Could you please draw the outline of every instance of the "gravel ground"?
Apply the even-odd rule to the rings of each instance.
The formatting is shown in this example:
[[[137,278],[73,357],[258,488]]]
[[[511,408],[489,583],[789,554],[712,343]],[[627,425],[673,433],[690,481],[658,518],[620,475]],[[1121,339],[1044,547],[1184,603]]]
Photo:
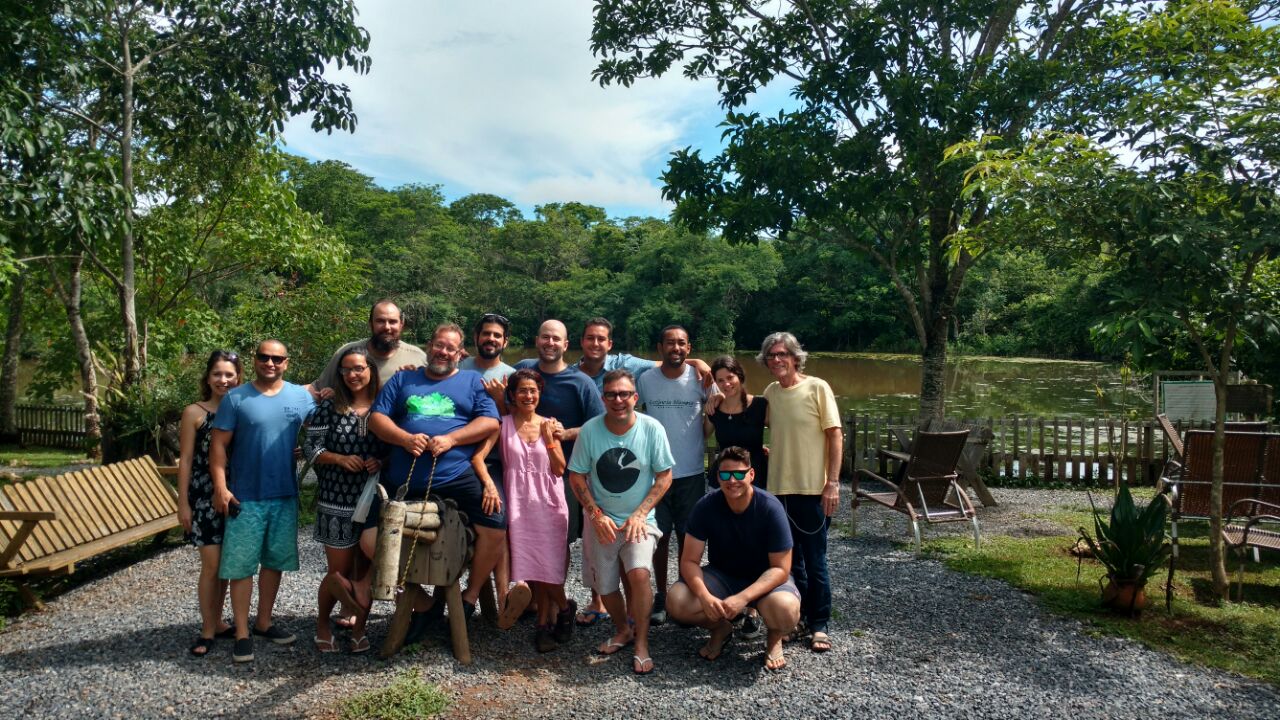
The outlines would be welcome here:
[[[231,664],[229,641],[220,641],[208,659],[191,659],[185,650],[196,632],[193,550],[172,550],[62,595],[43,612],[25,615],[0,634],[0,706],[8,717],[58,718],[271,717],[333,717],[336,699],[386,684],[407,668],[417,669],[452,695],[451,717],[661,718],[814,717],[1012,718],[1035,717],[1106,718],[1156,715],[1166,718],[1273,717],[1280,698],[1276,688],[1229,674],[1190,666],[1126,640],[1091,636],[1082,624],[1044,614],[1029,596],[1000,582],[950,572],[937,562],[917,559],[899,543],[908,535],[900,515],[863,507],[857,539],[838,528],[831,533],[831,561],[834,572],[833,651],[818,656],[795,644],[787,646],[789,667],[778,675],[763,672],[763,641],[738,640],[713,664],[695,656],[706,634],[669,625],[654,629],[651,643],[658,672],[646,678],[633,677],[626,653],[605,660],[592,652],[608,631],[590,628],[556,652],[539,656],[531,647],[532,626],[524,624],[505,634],[478,621],[472,633],[473,666],[455,664],[441,633],[416,653],[384,662],[373,656],[321,655],[312,648],[314,592],[322,575],[322,554],[307,530],[300,534],[303,570],[287,576],[277,607],[277,620],[297,633],[300,641],[289,648],[256,644],[257,660],[246,667]],[[996,489],[1001,507],[982,510],[984,533],[1037,534],[1054,530],[1027,518],[1024,507],[1088,507],[1081,493]],[[385,632],[390,610],[382,604],[369,629],[376,646]],[[575,579],[571,589],[581,602],[588,595]],[[847,503],[837,521],[849,523]]]

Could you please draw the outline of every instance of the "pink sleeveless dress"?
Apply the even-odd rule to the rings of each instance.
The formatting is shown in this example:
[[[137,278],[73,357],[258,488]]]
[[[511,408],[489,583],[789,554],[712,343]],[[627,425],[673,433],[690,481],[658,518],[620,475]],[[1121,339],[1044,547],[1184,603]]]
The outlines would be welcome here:
[[[541,437],[531,444],[519,438],[514,419],[508,414],[501,419],[500,445],[502,456],[512,580],[564,584],[567,570],[566,544],[568,527],[568,510],[561,477],[550,472],[547,449]]]

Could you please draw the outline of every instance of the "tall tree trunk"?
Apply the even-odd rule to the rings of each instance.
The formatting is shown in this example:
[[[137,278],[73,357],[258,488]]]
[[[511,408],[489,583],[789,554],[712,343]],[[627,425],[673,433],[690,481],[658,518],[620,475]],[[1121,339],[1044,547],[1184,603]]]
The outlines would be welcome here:
[[[3,359],[0,363],[0,438],[5,442],[15,442],[19,439],[16,418],[16,406],[18,395],[18,375],[23,325],[23,312],[25,297],[26,270],[13,276],[10,287],[7,327]]]
[[[136,300],[134,214],[135,188],[133,172],[134,93],[134,73],[129,36],[130,22],[123,18],[121,22],[122,52],[122,97],[120,138],[121,162],[121,177],[124,194],[124,224],[121,241],[121,283],[119,290],[124,336],[124,383],[126,387],[137,384],[141,380],[142,366],[136,310]]]
[[[1216,405],[1213,445],[1213,459],[1212,480],[1209,503],[1210,509],[1209,532],[1212,578],[1215,596],[1221,599],[1228,599],[1229,581],[1225,561],[1225,551],[1221,531],[1223,524],[1223,513],[1222,502],[1224,475],[1226,401],[1227,397],[1227,368],[1220,368],[1213,374]]]
[[[83,253],[77,253],[71,261],[69,278],[64,284],[55,264],[50,260],[49,270],[54,287],[65,308],[77,357],[81,380],[86,434],[89,456],[97,458],[100,454],[102,437],[97,388],[96,372],[91,347],[81,312]]]
[[[947,325],[945,321],[931,323],[922,357],[922,366],[921,389],[919,400],[918,420],[922,425],[932,418],[942,419],[945,413],[947,340],[946,329]]]

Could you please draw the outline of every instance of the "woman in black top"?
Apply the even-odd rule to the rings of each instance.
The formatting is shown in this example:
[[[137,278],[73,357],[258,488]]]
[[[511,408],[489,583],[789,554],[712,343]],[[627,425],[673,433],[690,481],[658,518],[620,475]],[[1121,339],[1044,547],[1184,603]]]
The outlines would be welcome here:
[[[768,404],[766,398],[748,394],[745,385],[746,380],[744,368],[734,357],[726,355],[716,358],[711,364],[712,375],[722,394],[714,398],[706,404],[706,417],[704,421],[704,434],[709,435],[714,431],[718,450],[733,446],[742,447],[750,452],[752,466],[755,471],[754,487],[767,490],[768,468],[767,450],[764,446],[764,434]]]

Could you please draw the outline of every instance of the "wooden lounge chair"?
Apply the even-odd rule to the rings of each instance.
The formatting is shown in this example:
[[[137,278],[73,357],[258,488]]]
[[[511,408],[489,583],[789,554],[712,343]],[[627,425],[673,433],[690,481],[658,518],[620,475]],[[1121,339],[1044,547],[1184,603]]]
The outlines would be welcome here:
[[[965,491],[959,486],[957,466],[969,435],[969,429],[946,432],[918,432],[905,466],[899,474],[900,481],[895,483],[862,468],[854,477],[852,502],[855,522],[860,501],[865,499],[906,515],[910,523],[918,554],[922,543],[920,521],[934,523],[968,521],[972,523],[975,545],[980,544],[980,530],[973,505]],[[858,487],[861,479],[871,479],[886,486],[889,490],[882,492],[869,492]]]
[[[162,476],[151,458],[142,458],[71,472],[52,478],[42,477],[6,485],[0,495],[0,578],[14,578],[27,606],[40,607],[39,601],[25,584],[31,576],[66,574],[73,573],[78,563],[110,550],[159,534],[178,526],[176,491]]]

